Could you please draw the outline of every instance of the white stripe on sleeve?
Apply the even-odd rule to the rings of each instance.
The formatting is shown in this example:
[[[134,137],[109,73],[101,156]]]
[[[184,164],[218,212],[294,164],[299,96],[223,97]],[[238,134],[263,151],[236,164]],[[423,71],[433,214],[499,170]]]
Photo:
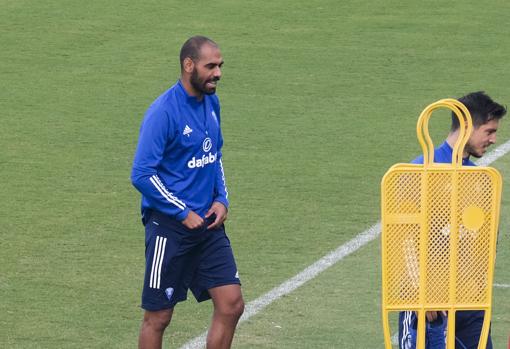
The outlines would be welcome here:
[[[225,190],[225,196],[228,200],[228,192],[226,184],[225,176],[222,162],[222,158],[221,160],[220,158],[219,163],[222,175],[222,179]]]
[[[166,198],[169,202],[173,204],[182,210],[187,206],[180,200],[176,198],[173,194],[168,191],[160,180],[156,175],[154,175],[149,179],[152,183],[164,198]]]

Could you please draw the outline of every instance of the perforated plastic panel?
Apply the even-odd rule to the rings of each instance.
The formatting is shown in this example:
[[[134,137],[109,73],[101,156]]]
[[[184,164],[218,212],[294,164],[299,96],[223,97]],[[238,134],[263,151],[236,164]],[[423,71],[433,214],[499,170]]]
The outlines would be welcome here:
[[[497,227],[492,213],[497,211],[497,194],[493,182],[498,182],[497,174],[491,170],[483,168],[458,169],[458,186],[456,198],[452,195],[454,191],[453,178],[455,174],[453,169],[430,170],[426,173],[420,168],[395,169],[388,174],[383,185],[385,201],[384,226],[385,271],[387,276],[384,280],[385,294],[385,304],[390,305],[404,305],[410,307],[418,307],[422,305],[419,295],[420,269],[424,268],[425,303],[441,308],[447,308],[453,303],[474,307],[478,305],[485,306],[490,302],[487,277],[493,258],[491,251],[492,234],[496,231]],[[425,259],[420,259],[420,246],[424,246]],[[457,250],[454,254],[450,246],[456,242]],[[422,180],[428,192],[422,194]],[[456,218],[456,229],[452,229],[454,214]],[[457,291],[451,295],[450,287]],[[423,229],[425,236],[420,236]]]

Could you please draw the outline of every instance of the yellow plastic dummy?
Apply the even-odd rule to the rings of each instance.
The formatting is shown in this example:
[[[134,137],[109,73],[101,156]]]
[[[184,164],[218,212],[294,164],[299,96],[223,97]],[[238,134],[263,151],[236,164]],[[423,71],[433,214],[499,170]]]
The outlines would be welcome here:
[[[453,99],[444,99],[427,106],[420,116],[417,125],[418,139],[423,151],[424,164],[397,164],[390,168],[382,180],[382,232],[381,236],[382,270],[382,310],[385,346],[391,349],[391,337],[389,325],[389,312],[411,310],[416,312],[418,319],[417,349],[425,349],[426,311],[446,311],[448,315],[447,336],[447,349],[455,349],[455,312],[461,310],[485,310],[485,316],[478,348],[482,349],[486,346],[490,323],[493,279],[502,182],[499,171],[488,167],[461,166],[463,151],[473,129],[470,113],[463,104]],[[448,108],[454,112],[460,123],[460,135],[453,148],[452,164],[434,163],[434,146],[428,131],[428,125],[432,112],[441,108]]]

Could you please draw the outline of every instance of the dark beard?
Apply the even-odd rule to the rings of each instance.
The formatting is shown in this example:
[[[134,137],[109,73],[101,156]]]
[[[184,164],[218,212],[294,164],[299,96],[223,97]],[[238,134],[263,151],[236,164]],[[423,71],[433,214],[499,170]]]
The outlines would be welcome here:
[[[483,155],[484,154],[479,154],[475,153],[471,146],[470,147],[469,142],[467,145],[466,143],[465,149],[468,154],[468,156],[470,156],[474,157],[478,159],[482,157]]]
[[[215,93],[216,89],[217,88],[210,89],[206,89],[205,85],[209,80],[208,81],[204,81],[199,78],[198,74],[196,69],[193,69],[190,79],[190,82],[193,88],[203,94],[211,95]],[[216,81],[220,79],[215,79]]]

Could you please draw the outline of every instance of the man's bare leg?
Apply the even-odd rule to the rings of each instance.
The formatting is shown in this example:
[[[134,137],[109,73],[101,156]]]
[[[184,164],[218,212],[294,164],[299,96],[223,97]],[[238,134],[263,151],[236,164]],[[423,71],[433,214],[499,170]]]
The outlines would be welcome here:
[[[208,333],[207,340],[207,349],[226,349],[230,348],[237,323],[244,310],[244,302],[242,296],[240,285],[234,284],[232,285],[228,285],[216,287],[208,290],[213,302],[214,310],[211,326]]]
[[[139,349],[162,349],[162,341],[164,332],[171,320],[173,312],[173,309],[165,309],[158,311],[145,311],[144,316],[141,327],[139,339]]]

